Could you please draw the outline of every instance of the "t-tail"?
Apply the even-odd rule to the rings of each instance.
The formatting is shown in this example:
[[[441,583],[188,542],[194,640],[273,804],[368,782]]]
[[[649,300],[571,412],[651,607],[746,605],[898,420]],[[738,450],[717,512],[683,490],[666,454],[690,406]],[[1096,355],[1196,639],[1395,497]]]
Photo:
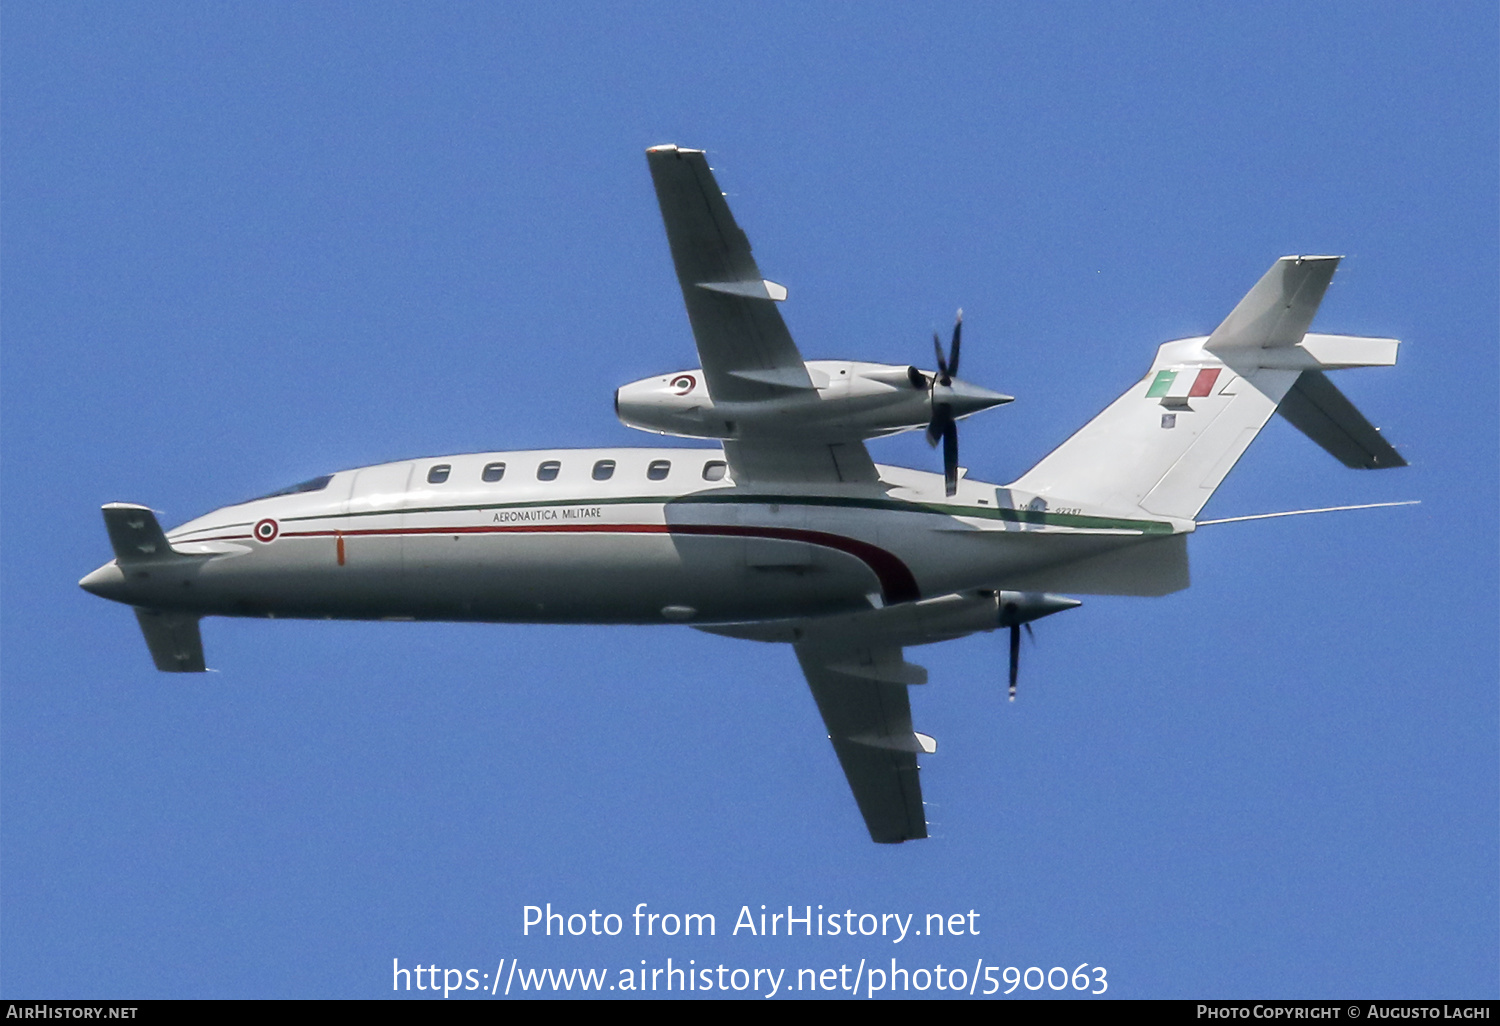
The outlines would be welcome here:
[[[1162,344],[1148,375],[1013,484],[1014,491],[1033,494],[1048,503],[1192,521],[1267,421],[1277,411],[1346,466],[1370,469],[1405,465],[1405,461],[1325,375],[1328,370],[1395,364],[1399,341],[1307,332],[1340,259],[1332,256],[1289,256],[1278,260],[1211,335]]]

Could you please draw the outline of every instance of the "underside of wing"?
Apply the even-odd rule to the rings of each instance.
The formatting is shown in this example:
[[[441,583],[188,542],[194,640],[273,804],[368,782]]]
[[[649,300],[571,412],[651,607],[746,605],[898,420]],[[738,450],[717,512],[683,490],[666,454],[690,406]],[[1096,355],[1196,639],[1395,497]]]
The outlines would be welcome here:
[[[783,287],[762,279],[747,238],[735,221],[702,151],[660,145],[646,151],[674,262],[710,393],[716,403],[752,402],[813,389],[806,367],[775,304],[787,294]]]
[[[917,753],[935,751],[933,740],[913,732],[906,681],[925,679],[919,668],[904,663],[901,649],[893,645],[850,645],[846,647],[797,644],[797,655],[849,784],[874,842],[895,843],[928,836],[918,774]]]

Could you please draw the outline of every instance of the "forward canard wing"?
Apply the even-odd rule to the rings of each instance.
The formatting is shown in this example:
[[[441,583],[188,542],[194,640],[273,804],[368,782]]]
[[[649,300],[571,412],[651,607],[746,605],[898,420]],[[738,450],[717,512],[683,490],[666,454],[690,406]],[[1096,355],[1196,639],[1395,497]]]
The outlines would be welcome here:
[[[717,408],[731,411],[737,406],[775,407],[778,403],[816,397],[816,386],[775,304],[786,297],[786,288],[763,278],[745,234],[738,226],[702,152],[665,144],[647,150],[648,162],[709,395]],[[879,476],[859,438],[809,438],[783,432],[743,432],[724,439],[725,455],[738,482],[875,483]]]
[[[165,612],[137,607],[135,612],[157,671],[166,672],[206,672],[206,666],[198,617],[190,614]]]
[[[110,503],[101,508],[115,557],[114,563],[104,565],[79,583],[93,594],[130,602],[128,591],[131,578],[144,578],[193,564],[196,558],[178,552],[171,546],[153,511],[146,507],[127,503]],[[134,611],[156,668],[164,672],[206,672],[198,614],[136,606]]]

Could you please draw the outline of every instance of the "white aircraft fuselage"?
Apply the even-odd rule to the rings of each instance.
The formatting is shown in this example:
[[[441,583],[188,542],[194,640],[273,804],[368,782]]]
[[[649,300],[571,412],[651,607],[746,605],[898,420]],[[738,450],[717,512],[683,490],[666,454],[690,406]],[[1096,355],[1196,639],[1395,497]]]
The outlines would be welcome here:
[[[722,623],[849,613],[1003,583],[1061,558],[1072,561],[1123,541],[1190,531],[1193,522],[1089,516],[1081,510],[1049,511],[1044,501],[965,479],[954,497],[946,497],[942,475],[882,466],[880,486],[740,488],[727,476],[723,454],[711,449],[632,448],[481,453],[405,461],[334,473],[319,488],[226,506],[182,525],[166,535],[174,552],[194,558],[137,566],[108,563],[81,582],[94,594],[142,607],[201,616],[643,624],[669,622]]]

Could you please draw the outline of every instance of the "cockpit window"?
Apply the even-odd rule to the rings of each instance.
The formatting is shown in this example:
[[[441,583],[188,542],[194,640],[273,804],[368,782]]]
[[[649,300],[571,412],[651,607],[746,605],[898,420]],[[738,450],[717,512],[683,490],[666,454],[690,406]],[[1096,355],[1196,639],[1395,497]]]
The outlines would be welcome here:
[[[298,483],[245,501],[249,502],[287,495],[320,491],[325,489],[331,481],[334,475],[330,474]]]

